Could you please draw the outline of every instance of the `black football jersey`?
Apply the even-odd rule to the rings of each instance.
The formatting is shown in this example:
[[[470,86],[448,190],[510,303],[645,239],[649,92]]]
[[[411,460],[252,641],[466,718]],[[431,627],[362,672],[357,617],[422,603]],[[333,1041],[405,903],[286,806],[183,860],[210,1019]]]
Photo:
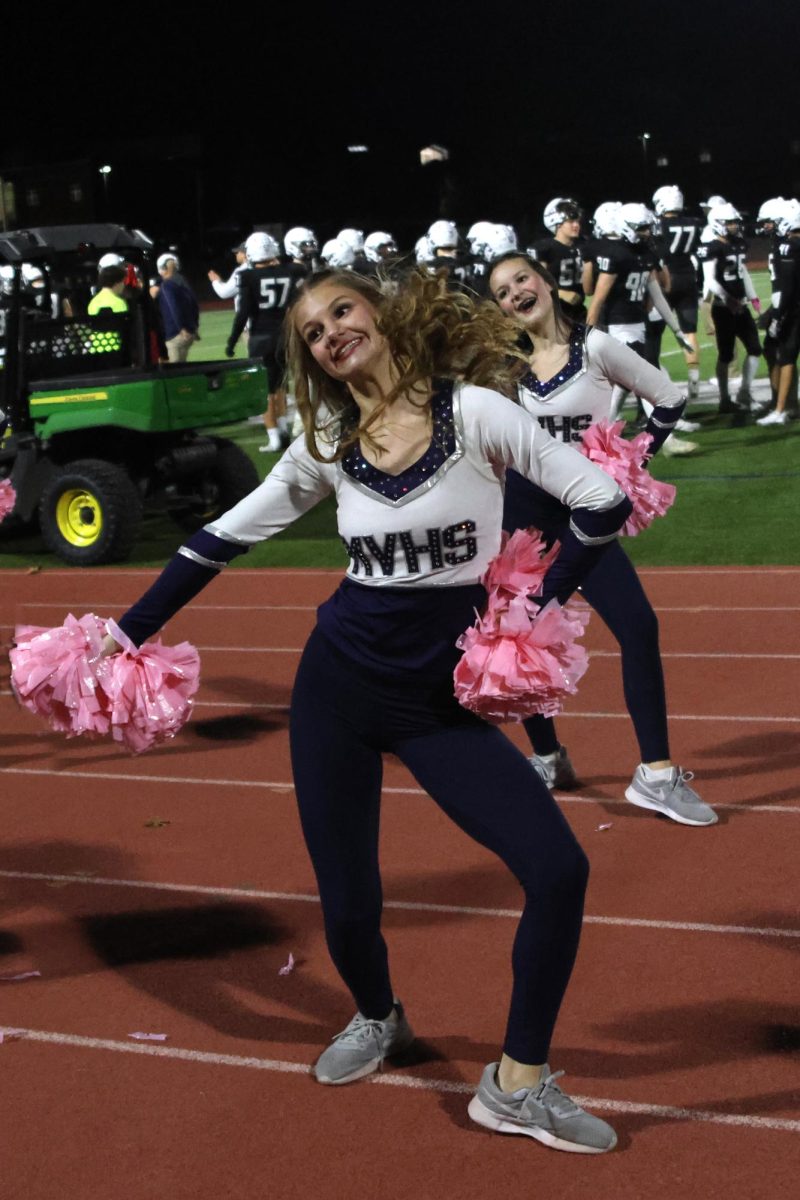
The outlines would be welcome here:
[[[472,256],[460,255],[456,257],[441,256],[430,259],[424,265],[427,270],[434,272],[446,271],[448,278],[448,287],[452,290],[470,291],[470,260]]]
[[[789,314],[794,315],[800,310],[800,237],[789,237],[779,241],[776,259],[776,291],[780,291],[780,302],[777,316],[782,317]]]
[[[583,299],[582,273],[584,262],[581,244],[577,242],[570,246],[565,245],[552,236],[539,241],[531,248],[532,256],[544,266],[555,279],[559,290],[575,292]]]
[[[231,338],[234,343],[246,326],[251,334],[257,335],[275,332],[281,326],[286,310],[308,272],[303,266],[291,262],[242,270],[238,276],[238,302]]]
[[[747,244],[742,237],[728,237],[724,242],[719,237],[698,247],[697,257],[701,263],[714,262],[714,278],[732,298],[745,302],[746,294],[743,279],[747,254]],[[720,305],[724,303],[715,293],[712,299],[712,304]]]
[[[647,286],[653,272],[658,266],[658,259],[649,243],[629,243],[624,240],[609,239],[600,248],[596,261],[600,276],[610,274],[616,277],[605,303],[603,315],[606,324],[638,324],[646,319]]]
[[[659,255],[673,277],[694,277],[696,256],[704,223],[700,217],[680,213],[673,216],[661,216],[660,221],[660,231],[657,243]]]

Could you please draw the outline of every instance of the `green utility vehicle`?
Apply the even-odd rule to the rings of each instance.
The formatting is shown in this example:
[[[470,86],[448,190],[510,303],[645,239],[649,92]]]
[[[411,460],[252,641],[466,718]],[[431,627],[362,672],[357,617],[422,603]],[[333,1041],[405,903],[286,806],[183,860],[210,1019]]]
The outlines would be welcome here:
[[[258,485],[258,474],[250,458],[232,441],[209,434],[208,429],[256,415],[265,409],[268,379],[261,363],[247,360],[166,364],[157,309],[148,286],[155,274],[151,241],[141,232],[107,224],[40,228],[0,234],[0,258],[4,279],[2,302],[4,362],[0,383],[0,408],[6,414],[0,452],[0,478],[9,478],[17,494],[16,508],[3,527],[37,522],[46,546],[70,564],[85,565],[121,561],[129,556],[145,511],[165,512],[183,529],[192,531],[217,517]],[[128,312],[84,315],[100,257],[111,250],[129,264]],[[37,291],[28,285],[36,275]]]

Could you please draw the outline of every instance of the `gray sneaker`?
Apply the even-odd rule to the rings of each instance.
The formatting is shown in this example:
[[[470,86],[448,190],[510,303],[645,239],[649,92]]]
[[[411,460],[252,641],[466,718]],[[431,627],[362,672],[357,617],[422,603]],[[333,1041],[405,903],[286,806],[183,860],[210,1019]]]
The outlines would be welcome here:
[[[542,780],[550,790],[570,790],[580,785],[565,747],[559,746],[558,750],[554,756],[543,757],[534,755],[529,758],[531,765]]]
[[[344,1084],[372,1073],[379,1069],[384,1059],[404,1051],[414,1041],[414,1034],[405,1017],[402,1005],[395,1001],[396,1016],[383,1021],[368,1019],[358,1012],[344,1030],[332,1039],[332,1043],[322,1054],[315,1065],[314,1070],[317,1081],[324,1084]]]
[[[659,812],[682,824],[697,826],[704,826],[716,824],[719,819],[713,809],[702,801],[699,796],[688,784],[694,774],[690,771],[685,772],[678,766],[673,766],[669,779],[652,781],[646,780],[640,765],[636,770],[630,786],[626,789],[625,796],[632,804]]]
[[[613,1149],[617,1142],[616,1133],[607,1123],[583,1110],[554,1083],[564,1072],[550,1073],[549,1065],[545,1065],[543,1080],[535,1087],[510,1093],[501,1092],[496,1081],[497,1063],[491,1063],[485,1069],[476,1093],[468,1107],[469,1116],[479,1124],[494,1131],[529,1136],[552,1148],[578,1153],[599,1154]]]

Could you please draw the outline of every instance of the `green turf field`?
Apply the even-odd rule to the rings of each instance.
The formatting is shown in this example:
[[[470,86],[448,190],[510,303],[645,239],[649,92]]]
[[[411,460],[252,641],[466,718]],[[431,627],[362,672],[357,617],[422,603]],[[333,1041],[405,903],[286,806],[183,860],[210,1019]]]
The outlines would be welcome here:
[[[701,447],[692,457],[655,459],[653,474],[678,485],[678,496],[671,512],[638,537],[626,540],[626,548],[636,563],[643,565],[735,564],[798,564],[800,555],[800,421],[785,427],[731,428],[729,419],[714,419],[713,409],[700,407],[690,414],[703,423],[702,431],[691,436]],[[233,566],[345,566],[345,555],[335,529],[333,501],[326,501],[295,524],[291,529],[236,560]],[[161,565],[182,540],[179,532],[167,518],[152,517],[145,522],[130,564],[153,566]],[[44,552],[38,535],[4,535],[0,540],[0,567],[64,566],[56,557]],[[201,323],[201,341],[192,348],[193,360],[222,359],[232,316],[228,311],[204,313]],[[245,424],[214,430],[237,441],[249,453],[263,477],[279,456],[257,452],[264,439],[259,426]],[[685,362],[670,332],[665,333],[662,362],[676,381],[686,380]],[[715,354],[713,344],[700,326],[702,381],[713,375]],[[767,273],[757,273],[753,278],[763,302],[767,303],[769,287]]]

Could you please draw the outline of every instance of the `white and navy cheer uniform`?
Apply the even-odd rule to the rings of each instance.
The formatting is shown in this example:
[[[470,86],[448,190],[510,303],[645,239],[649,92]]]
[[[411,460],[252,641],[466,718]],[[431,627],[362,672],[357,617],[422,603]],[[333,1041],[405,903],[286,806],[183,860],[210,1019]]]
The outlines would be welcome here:
[[[613,385],[622,385],[647,399],[654,407],[646,429],[654,436],[651,453],[663,442],[683,410],[685,398],[665,373],[653,367],[635,352],[603,332],[578,326],[571,331],[569,363],[551,380],[542,382],[529,373],[519,387],[519,402],[551,435],[579,444],[589,426],[609,417]],[[666,699],[658,638],[658,622],[631,562],[617,541],[586,576],[581,586],[582,595],[601,617],[620,644],[624,694],[644,763],[669,759]],[[509,531],[533,525],[542,530],[548,542],[561,538],[569,513],[550,496],[514,472],[508,472],[504,526]],[[523,723],[536,753],[546,755],[557,751],[559,744],[553,720],[534,716]]]
[[[339,532],[350,555],[346,577],[333,596],[318,609],[318,623],[304,650],[293,690],[290,724],[293,771],[303,831],[317,877],[329,951],[361,1014],[383,1020],[395,1001],[381,930],[381,886],[377,850],[382,752],[397,754],[429,794],[460,827],[503,859],[524,887],[525,906],[515,942],[512,995],[504,1048],[518,1062],[546,1062],[550,1037],[577,949],[588,863],[562,815],[522,754],[501,732],[460,707],[453,697],[452,671],[459,655],[454,643],[486,596],[478,582],[500,545],[504,474],[511,467],[550,492],[569,510],[563,551],[545,579],[545,594],[564,598],[599,559],[631,511],[630,503],[608,476],[547,433],[515,404],[484,388],[439,382],[432,398],[433,436],[429,449],[411,468],[392,476],[366,461],[356,443],[339,463],[317,463],[300,439],[293,443],[265,481],[239,504],[189,540],[150,589],[120,620],[120,626],[137,644],[156,629],[239,552],[281,530],[329,493],[337,496]]]

